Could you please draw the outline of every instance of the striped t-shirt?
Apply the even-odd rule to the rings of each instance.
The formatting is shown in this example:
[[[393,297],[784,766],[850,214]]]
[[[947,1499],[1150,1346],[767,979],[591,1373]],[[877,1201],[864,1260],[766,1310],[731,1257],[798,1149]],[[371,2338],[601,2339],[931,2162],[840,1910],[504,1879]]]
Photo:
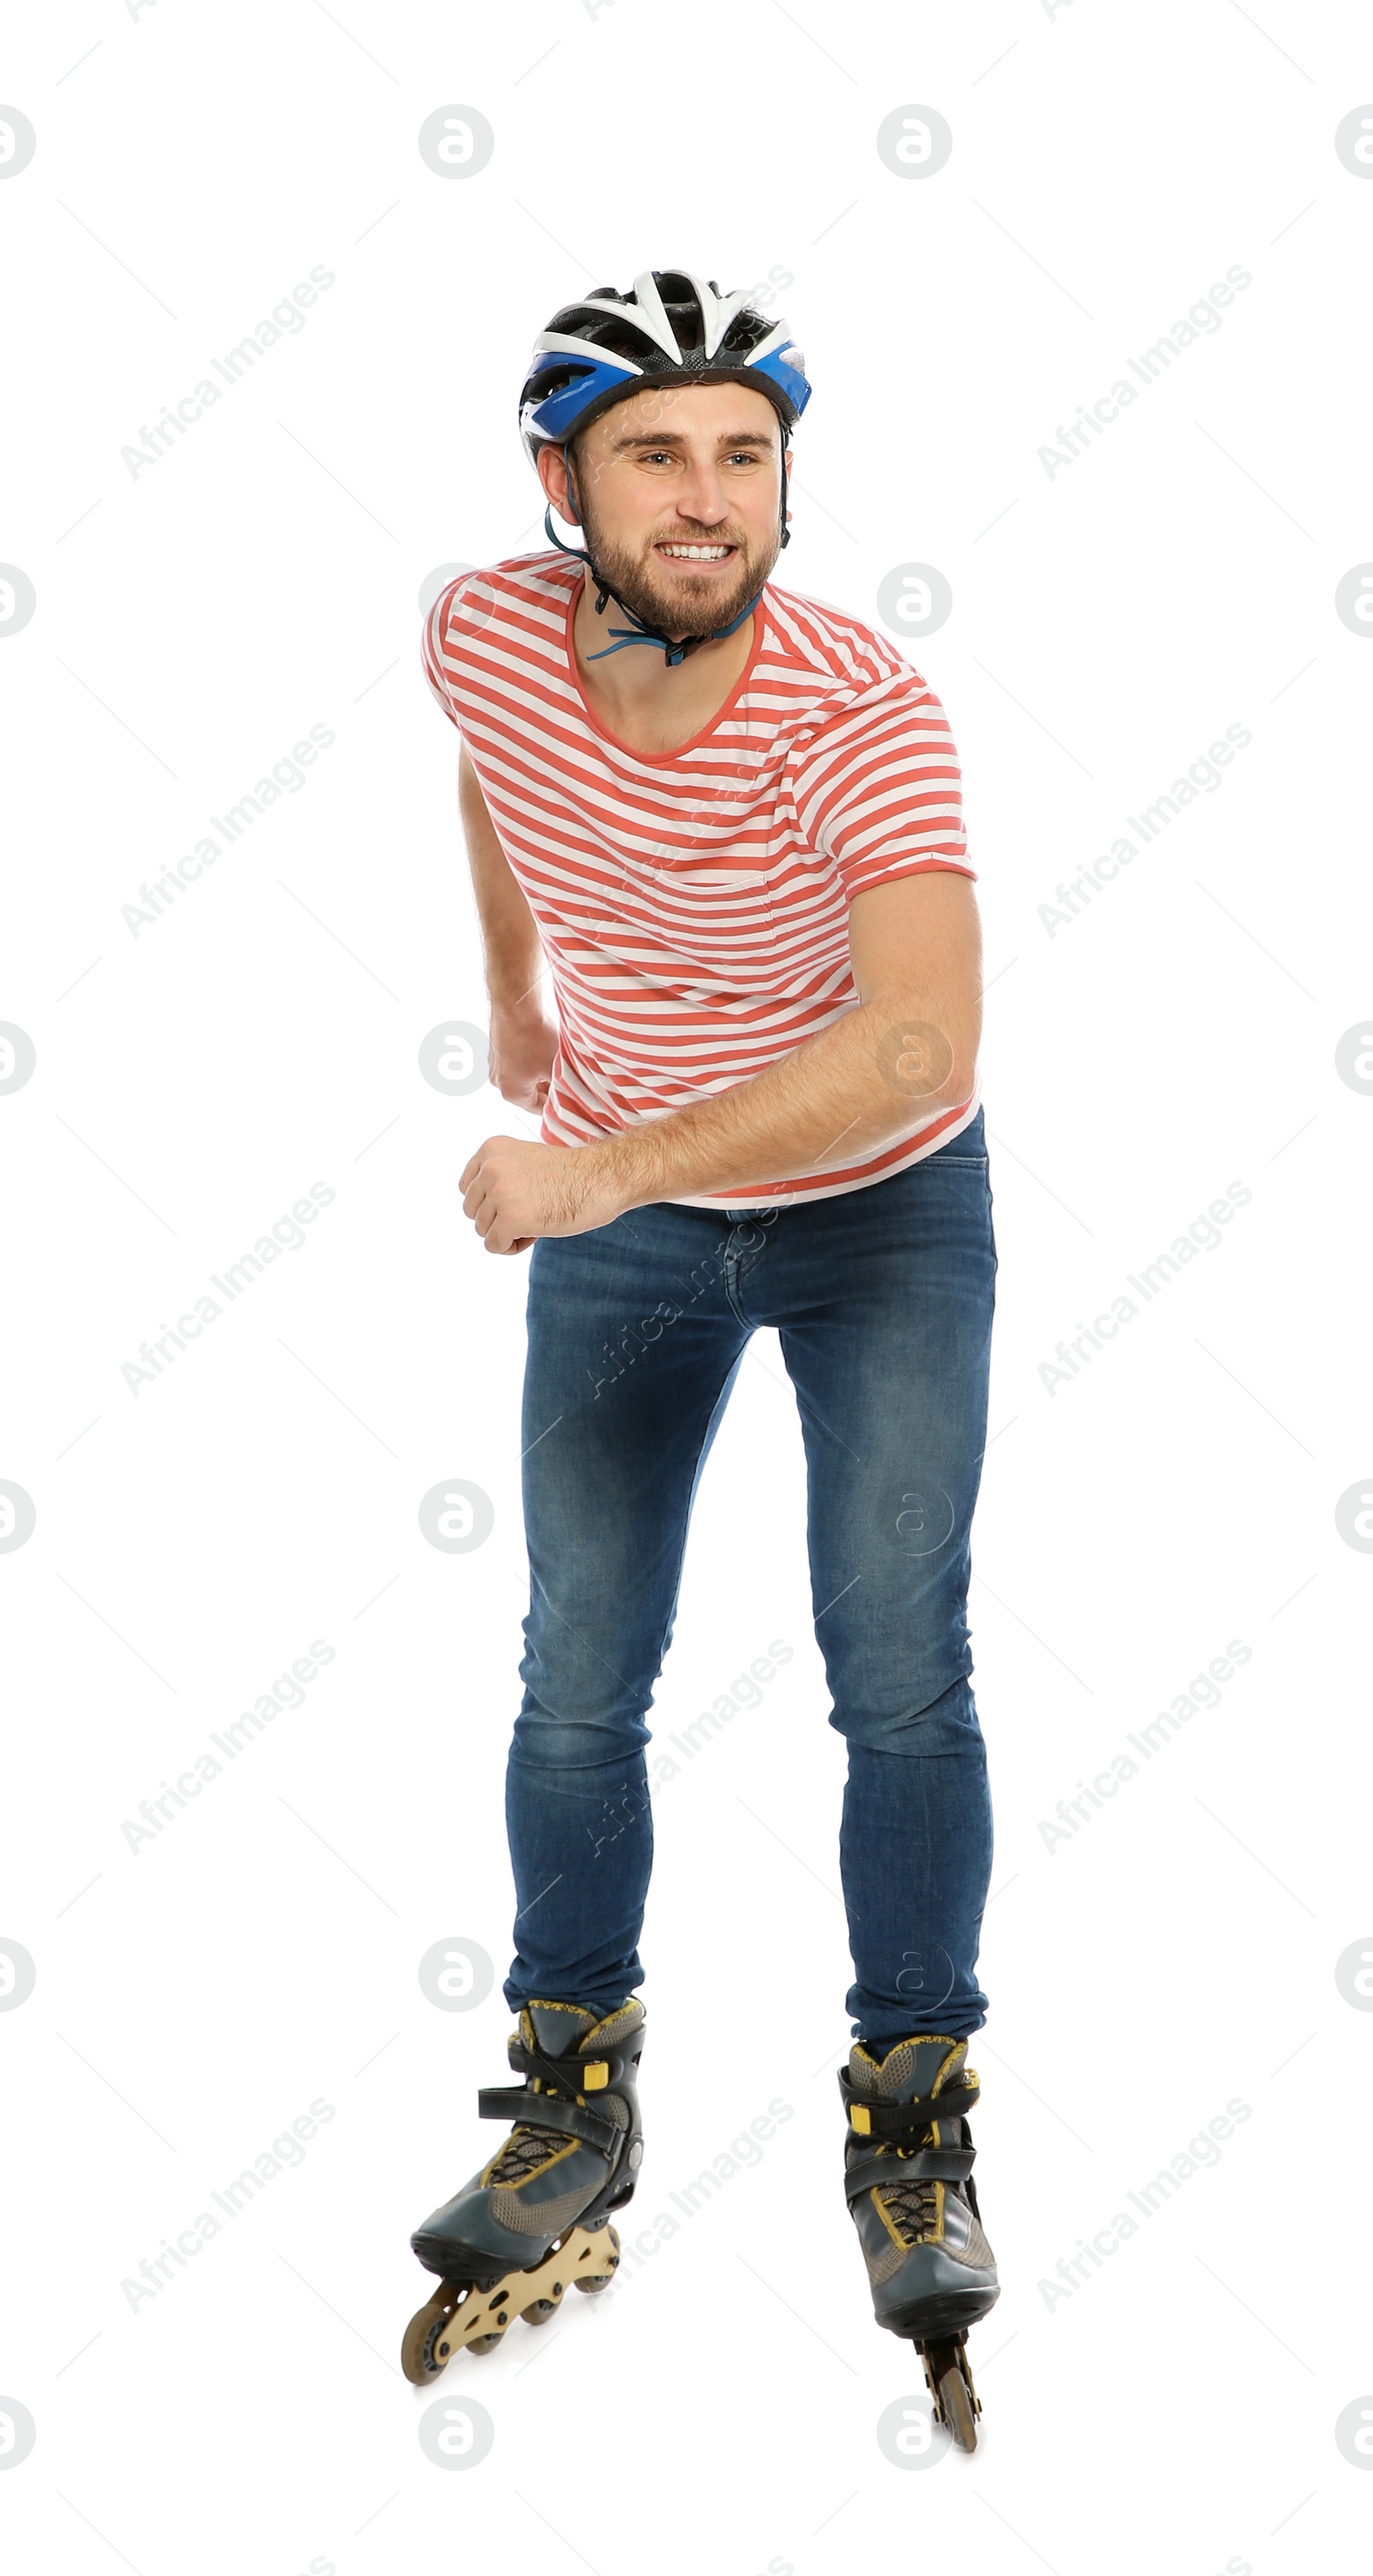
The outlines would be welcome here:
[[[969,876],[956,751],[939,697],[889,642],[845,612],[768,584],[756,611],[750,656],[731,696],[700,733],[667,754],[649,757],[622,746],[588,705],[570,638],[584,568],[561,553],[542,551],[461,576],[440,594],[424,626],[424,670],[439,705],[460,729],[503,851],[530,906],[551,971],[561,1030],[540,1132],[545,1143],[572,1148],[679,1109],[745,1081],[858,1005],[847,937],[848,902],[869,885],[947,868]],[[712,1209],[830,1198],[909,1168],[973,1122],[981,1096],[976,1075],[969,1101],[920,1118],[859,1162],[673,1201]]]

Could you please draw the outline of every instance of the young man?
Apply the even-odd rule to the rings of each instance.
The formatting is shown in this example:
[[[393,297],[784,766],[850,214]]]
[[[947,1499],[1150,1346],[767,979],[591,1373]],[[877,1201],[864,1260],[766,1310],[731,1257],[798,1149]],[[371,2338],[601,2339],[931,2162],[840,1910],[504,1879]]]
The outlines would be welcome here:
[[[671,1637],[689,1519],[703,1465],[754,1329],[775,1325],[802,1415],[815,1630],[849,1763],[839,1849],[854,1965],[846,2184],[880,2323],[920,2343],[939,2413],[971,2448],[975,2410],[962,2336],[999,2294],[971,2180],[969,2037],[986,2015],[974,1968],[990,1869],[991,1815],[965,1613],[970,1528],[983,1454],[996,1259],[979,1087],[980,942],[953,743],[939,698],[881,635],[846,613],[768,584],[787,534],[788,437],[811,391],[791,332],[695,275],[655,271],[562,308],[537,340],[519,411],[554,547],[450,584],[424,630],[427,679],[462,738],[459,793],[491,991],[490,1076],[506,1100],[542,1114],[541,1142],[491,1135],[461,1172],[464,1208],[491,1254],[531,1252],[522,1443],[531,1600],[506,1795],[519,1947],[503,1992],[520,2021],[509,2055],[526,2084],[479,2096],[483,2116],[515,2118],[508,2143],[411,2241],[444,2285],[408,2330],[404,2367],[423,2381],[461,2345],[489,2349],[513,2314],[551,2315],[568,2281],[605,2286],[642,2150],[634,2082],[643,2029],[638,1942],[652,1853],[644,1717]],[[551,508],[584,531],[585,554],[554,537]],[[543,1016],[542,961],[551,967],[559,1023]]]

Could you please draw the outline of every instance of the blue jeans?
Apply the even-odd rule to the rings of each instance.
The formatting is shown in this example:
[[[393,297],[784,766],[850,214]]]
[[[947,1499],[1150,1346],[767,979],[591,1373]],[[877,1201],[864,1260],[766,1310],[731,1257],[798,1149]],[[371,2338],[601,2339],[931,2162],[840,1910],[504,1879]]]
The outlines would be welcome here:
[[[969,1128],[919,1165],[845,1195],[740,1215],[655,1202],[577,1237],[538,1239],[530,1256],[522,1450],[531,1600],[507,1784],[507,1822],[517,1893],[516,1956],[503,1994],[513,2011],[535,1997],[577,2003],[603,2014],[643,1981],[638,1946],[653,1850],[644,1717],[672,1635],[689,1520],[703,1466],[755,1327],[775,1327],[803,1421],[813,1615],[837,1728],[849,1745],[839,1855],[855,1977],[846,1998],[856,2037],[881,2042],[923,2030],[963,2036],[982,2026],[988,2004],[974,1973],[991,1865],[992,1817],[966,1617],[970,1532],[984,1448],[996,1260],[982,1110]]]

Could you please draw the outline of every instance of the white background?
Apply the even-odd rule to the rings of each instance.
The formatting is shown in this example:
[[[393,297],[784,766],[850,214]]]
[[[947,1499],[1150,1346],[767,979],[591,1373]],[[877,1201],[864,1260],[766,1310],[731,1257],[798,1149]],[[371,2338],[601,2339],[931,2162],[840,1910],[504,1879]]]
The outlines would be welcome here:
[[[1373,645],[1335,615],[1335,584],[1369,555],[1366,346],[1373,187],[1336,158],[1335,126],[1373,92],[1362,11],[986,0],[962,10],[548,0],[510,11],[85,1],[13,29],[3,86],[38,148],[0,193],[9,301],[2,555],[35,585],[32,619],[0,638],[9,862],[1,1012],[35,1042],[34,1077],[0,1103],[10,1369],[0,1473],[34,1497],[34,1535],[0,1562],[9,1650],[0,1932],[37,1962],[33,1996],[7,2015],[1,2391],[34,2417],[34,2450],[0,2482],[0,2523],[14,2569],[360,2575],[475,2563],[812,2575],[878,2562],[1076,2576],[1352,2568],[1373,2485],[1335,2444],[1336,2417],[1373,2387],[1363,2194],[1373,2020],[1340,1997],[1334,1962],[1368,1934],[1367,1553],[1340,1536],[1336,1503],[1367,1476],[1368,1099],[1334,1063],[1370,1002],[1364,709]],[[913,2475],[878,2447],[878,2416],[921,2386],[913,2353],[877,2331],[840,2184],[847,1954],[834,1853],[842,1763],[809,1623],[800,1434],[773,1335],[757,1336],[704,1480],[657,1729],[681,1728],[778,1636],[788,1668],[661,1796],[646,1949],[648,2153],[634,2215],[649,2221],[776,2096],[793,2111],[762,2159],[610,2290],[416,2393],[397,2370],[400,2327],[425,2290],[407,2234],[491,2149],[473,2095],[504,2073],[511,1894],[500,1804],[526,1593],[517,1465],[525,1264],[484,1255],[454,1185],[484,1135],[530,1129],[488,1089],[446,1099],[420,1078],[419,1043],[445,1016],[484,1023],[480,958],[455,813],[456,744],[420,677],[417,596],[432,570],[541,543],[514,407],[533,334],[568,296],[653,264],[779,289],[817,389],[797,442],[794,537],[778,579],[870,620],[894,566],[936,565],[955,605],[929,642],[896,635],[943,697],[962,759],[989,979],[983,1073],[1001,1276],[971,1621],[997,1818],[977,2179],[1005,2290],[973,2341],[983,2445]],[[137,1395],[120,1369],[316,1181],[337,1194],[307,1236]],[[319,1638],[335,1659],[259,1741],[135,1854],[121,1824]],[[1252,1652],[1221,1698],[1052,1853],[1039,1824],[1235,1638]],[[121,911],[317,722],[338,738],[292,792],[137,937]],[[1254,737],[1223,777],[1052,938],[1039,910],[1234,722]],[[334,2110],[299,2162],[136,2309],[120,2286],[318,2097]],[[147,470],[120,455],[318,264],[335,276],[306,321]],[[1251,1201],[1117,1339],[1049,1394],[1039,1367],[1234,1181]],[[1037,454],[1236,264],[1253,282],[1086,453],[1050,478]],[[1235,2096],[1252,2115],[1136,2237],[1052,2306],[1039,2286]],[[496,136],[488,167],[455,183],[420,160],[420,122],[445,103],[478,107]],[[466,2016],[425,2000],[417,1961],[449,1936],[491,1954],[497,1988]],[[425,1543],[418,1500],[456,1476],[492,1497],[494,1534],[466,1556]],[[948,166],[913,182],[877,156],[879,122],[912,102],[949,120]],[[495,2426],[488,2457],[454,2475],[417,2438],[434,2397],[479,2399]]]

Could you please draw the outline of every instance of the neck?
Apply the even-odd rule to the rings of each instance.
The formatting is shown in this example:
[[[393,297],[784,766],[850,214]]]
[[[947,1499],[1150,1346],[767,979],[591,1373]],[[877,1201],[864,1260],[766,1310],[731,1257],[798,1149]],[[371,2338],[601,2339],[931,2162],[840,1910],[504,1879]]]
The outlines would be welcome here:
[[[699,723],[724,701],[743,672],[752,649],[761,607],[729,636],[702,641],[685,661],[669,668],[662,653],[645,646],[591,660],[611,638],[609,630],[630,623],[613,596],[607,599],[604,615],[595,614],[595,585],[584,575],[573,620],[572,640],[583,685],[614,730],[627,733],[661,724],[671,729],[686,710],[698,714]]]

